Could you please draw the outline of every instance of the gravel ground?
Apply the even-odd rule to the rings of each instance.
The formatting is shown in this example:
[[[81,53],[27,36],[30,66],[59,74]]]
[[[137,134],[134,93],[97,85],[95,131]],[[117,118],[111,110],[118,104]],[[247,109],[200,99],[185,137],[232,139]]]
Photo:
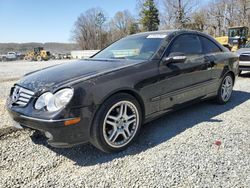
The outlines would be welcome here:
[[[250,187],[250,129],[249,124],[250,118],[249,114],[250,104],[250,74],[238,78],[234,91],[231,102],[225,105],[217,105],[208,101],[200,103],[170,114],[143,126],[141,134],[134,144],[125,151],[117,154],[105,154],[88,144],[68,149],[56,149],[47,145],[43,137],[31,131],[25,130],[14,132],[10,134],[0,136],[0,187],[132,187],[236,187]],[[216,141],[221,141],[221,147],[215,144]],[[1,120],[6,118],[2,113]]]
[[[1,66],[0,73],[0,82],[16,80],[18,79],[25,74],[29,72],[31,72],[40,69],[58,64],[75,61],[76,60],[49,60],[51,61],[34,62],[20,61],[4,62],[0,62],[0,68]]]

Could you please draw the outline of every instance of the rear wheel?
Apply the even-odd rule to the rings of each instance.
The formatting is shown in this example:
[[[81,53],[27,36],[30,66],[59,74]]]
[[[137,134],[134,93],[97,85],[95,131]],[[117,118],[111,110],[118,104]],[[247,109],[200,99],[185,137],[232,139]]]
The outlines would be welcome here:
[[[232,94],[234,81],[233,82],[233,78],[231,74],[227,74],[223,79],[218,92],[217,97],[217,101],[219,104],[223,104],[227,103],[230,99]]]
[[[105,152],[115,152],[123,150],[132,143],[138,134],[141,126],[141,111],[140,106],[136,99],[130,95],[125,93],[121,93],[113,96],[104,102],[98,111],[94,120],[92,128],[92,136],[91,141],[93,145]]]
[[[39,54],[36,59],[38,61],[42,61],[42,58]]]

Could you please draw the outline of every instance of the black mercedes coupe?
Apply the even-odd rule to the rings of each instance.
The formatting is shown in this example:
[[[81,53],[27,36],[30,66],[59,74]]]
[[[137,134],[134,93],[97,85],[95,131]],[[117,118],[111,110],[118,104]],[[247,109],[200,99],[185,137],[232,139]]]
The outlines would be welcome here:
[[[88,59],[71,63],[67,63],[51,67],[27,74],[14,85],[7,100],[7,108],[17,127],[30,128],[42,132],[48,139],[48,143],[55,147],[69,147],[74,145],[89,142],[104,152],[114,152],[124,150],[138,136],[141,125],[169,112],[188,104],[207,99],[215,99],[220,104],[226,104],[230,99],[239,65],[237,55],[227,50],[211,37],[201,32],[185,30],[168,30],[135,34],[124,38],[112,44],[95,55]]]

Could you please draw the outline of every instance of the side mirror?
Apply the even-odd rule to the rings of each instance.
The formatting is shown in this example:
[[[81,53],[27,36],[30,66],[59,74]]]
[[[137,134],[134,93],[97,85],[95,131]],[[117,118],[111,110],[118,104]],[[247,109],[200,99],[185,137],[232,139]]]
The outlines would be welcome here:
[[[168,54],[170,55],[164,59],[163,58],[163,63],[166,65],[170,63],[184,63],[187,58],[185,55],[186,54],[180,53],[170,53],[172,54]]]

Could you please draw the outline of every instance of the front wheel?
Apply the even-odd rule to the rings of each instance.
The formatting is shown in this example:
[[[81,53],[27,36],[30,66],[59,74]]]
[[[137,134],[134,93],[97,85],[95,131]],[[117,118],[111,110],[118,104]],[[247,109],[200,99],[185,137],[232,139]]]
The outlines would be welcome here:
[[[138,134],[141,126],[141,122],[142,118],[140,106],[136,99],[132,96],[128,94],[124,93],[119,93],[121,94],[116,94],[104,102],[101,106],[97,113],[92,126],[91,143],[98,148],[105,152],[117,152],[123,150],[132,143]]]
[[[216,99],[219,104],[223,104],[227,103],[230,99],[232,94],[234,81],[233,82],[233,78],[231,74],[227,74],[223,79],[218,92]]]

